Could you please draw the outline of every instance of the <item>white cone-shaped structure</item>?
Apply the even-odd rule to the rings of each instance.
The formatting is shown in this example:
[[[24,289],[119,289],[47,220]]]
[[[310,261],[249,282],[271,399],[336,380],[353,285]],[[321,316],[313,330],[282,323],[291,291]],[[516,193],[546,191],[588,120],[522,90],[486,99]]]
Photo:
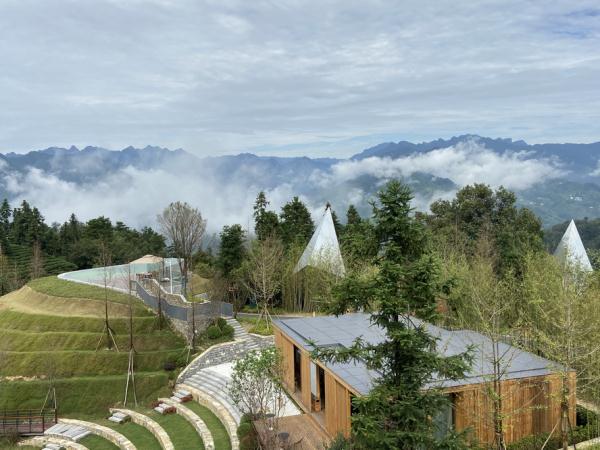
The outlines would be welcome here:
[[[295,268],[296,273],[307,266],[311,266],[326,270],[340,277],[345,275],[345,269],[340,250],[330,207],[328,205],[324,214]]]
[[[555,251],[554,256],[563,264],[585,271],[592,271],[593,269],[573,219],[571,221]]]

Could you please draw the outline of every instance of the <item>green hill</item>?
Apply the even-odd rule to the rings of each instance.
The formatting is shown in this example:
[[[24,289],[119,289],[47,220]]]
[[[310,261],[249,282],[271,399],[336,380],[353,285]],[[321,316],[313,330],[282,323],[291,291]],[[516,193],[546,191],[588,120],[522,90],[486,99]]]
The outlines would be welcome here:
[[[0,403],[0,409],[41,407],[50,384],[56,385],[60,414],[101,414],[123,396],[128,363],[129,327],[129,296],[109,290],[109,322],[116,335],[116,342],[120,351],[106,349],[104,330],[104,289],[78,284],[52,277],[34,280],[22,288],[0,298]],[[185,354],[184,340],[169,329],[158,330],[155,316],[138,300],[134,299],[132,305],[137,389],[139,399],[154,398],[167,384],[169,373],[163,370],[166,362],[183,358]],[[100,349],[95,351],[99,341]]]

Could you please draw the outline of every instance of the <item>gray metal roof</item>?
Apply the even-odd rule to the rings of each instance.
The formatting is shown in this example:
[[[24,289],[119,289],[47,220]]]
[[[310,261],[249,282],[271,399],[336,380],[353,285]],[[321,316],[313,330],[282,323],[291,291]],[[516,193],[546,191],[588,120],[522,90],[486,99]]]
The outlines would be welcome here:
[[[376,325],[371,324],[369,314],[356,313],[340,316],[325,316],[274,320],[276,325],[307,351],[315,350],[311,343],[319,347],[328,346],[336,346],[350,347],[357,337],[361,337],[365,342],[376,344],[385,340],[385,332]],[[410,320],[417,326],[425,326],[428,332],[439,339],[437,348],[440,353],[446,356],[456,355],[463,352],[470,346],[474,347],[474,358],[472,366],[465,378],[457,381],[438,379],[431,382],[431,387],[453,387],[489,381],[494,372],[491,357],[493,349],[492,340],[475,331],[463,330],[450,331],[427,323],[411,317]],[[501,367],[504,379],[515,379],[549,374],[560,370],[561,366],[548,360],[501,342],[498,349],[503,357]],[[328,368],[361,395],[369,392],[375,379],[379,377],[379,372],[367,368],[361,361],[349,363],[326,363]]]

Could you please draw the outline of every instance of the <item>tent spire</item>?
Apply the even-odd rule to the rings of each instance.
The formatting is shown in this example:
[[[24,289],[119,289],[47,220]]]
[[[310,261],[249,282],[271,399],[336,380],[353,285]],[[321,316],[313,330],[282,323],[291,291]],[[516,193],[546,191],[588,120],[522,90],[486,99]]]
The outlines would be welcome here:
[[[293,272],[297,272],[308,266],[320,268],[341,277],[345,275],[345,269],[338,241],[332,216],[331,205],[327,202],[324,214],[295,268]]]
[[[554,253],[554,255],[562,264],[571,266],[587,272],[593,271],[593,269],[578,231],[574,220],[571,220],[563,236]]]

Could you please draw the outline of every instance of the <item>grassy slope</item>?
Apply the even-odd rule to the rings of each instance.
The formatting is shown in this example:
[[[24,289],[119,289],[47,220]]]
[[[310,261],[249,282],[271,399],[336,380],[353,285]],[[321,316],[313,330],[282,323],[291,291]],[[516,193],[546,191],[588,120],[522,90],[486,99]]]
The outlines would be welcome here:
[[[163,427],[169,436],[176,450],[202,450],[204,447],[202,440],[193,427],[186,419],[176,414],[161,415],[151,410],[141,410],[141,412],[153,419]]]
[[[97,435],[92,434],[87,436],[78,442],[83,445],[90,450],[116,450],[120,449],[116,445],[105,439]]]
[[[207,408],[195,402],[188,402],[184,405],[193,411],[203,420],[210,431],[214,441],[215,446],[215,450],[231,450],[231,444],[230,439],[225,427],[217,417]]]
[[[54,376],[61,414],[84,413],[98,416],[106,413],[107,408],[122,399],[128,358],[127,352],[129,321],[125,317],[110,319],[110,325],[117,334],[117,341],[123,351],[119,352],[103,350],[95,352],[96,344],[101,337],[104,322],[101,317],[80,317],[76,315],[79,309],[89,313],[88,303],[104,303],[97,300],[104,297],[104,289],[69,282],[50,277],[37,280],[31,284],[35,290],[24,289],[17,295],[12,293],[0,299],[0,376]],[[135,300],[137,306],[133,324],[139,351],[136,356],[136,376],[138,395],[141,401],[155,399],[167,384],[168,376],[162,369],[165,360],[174,358],[184,353],[184,341],[170,330],[156,331],[156,320],[141,304],[139,300]],[[49,384],[47,380],[4,382],[0,383],[0,408],[38,407],[42,406]],[[129,301],[128,296],[110,291],[110,300],[118,302]],[[67,304],[70,316],[65,317],[59,316],[60,306]],[[34,313],[38,308],[47,311],[49,307],[58,309],[50,314]],[[121,307],[127,307],[121,303],[116,304]],[[85,296],[93,298],[86,301]]]
[[[102,417],[107,414],[109,408],[122,401],[127,377],[123,374],[112,376],[79,377],[58,379],[54,383],[58,400],[58,407],[61,415],[82,418],[83,416]],[[39,381],[13,381],[0,384],[0,409],[40,408],[43,404],[50,385],[48,381]],[[159,397],[170,393],[167,387],[168,375],[165,371],[150,373],[136,373],[136,390],[139,402],[149,403]]]
[[[135,445],[137,449],[150,450],[161,450],[161,447],[158,441],[150,431],[143,427],[132,422],[128,422],[124,424],[116,424],[113,422],[104,419],[102,420],[95,420],[96,423],[111,428],[125,436]]]

